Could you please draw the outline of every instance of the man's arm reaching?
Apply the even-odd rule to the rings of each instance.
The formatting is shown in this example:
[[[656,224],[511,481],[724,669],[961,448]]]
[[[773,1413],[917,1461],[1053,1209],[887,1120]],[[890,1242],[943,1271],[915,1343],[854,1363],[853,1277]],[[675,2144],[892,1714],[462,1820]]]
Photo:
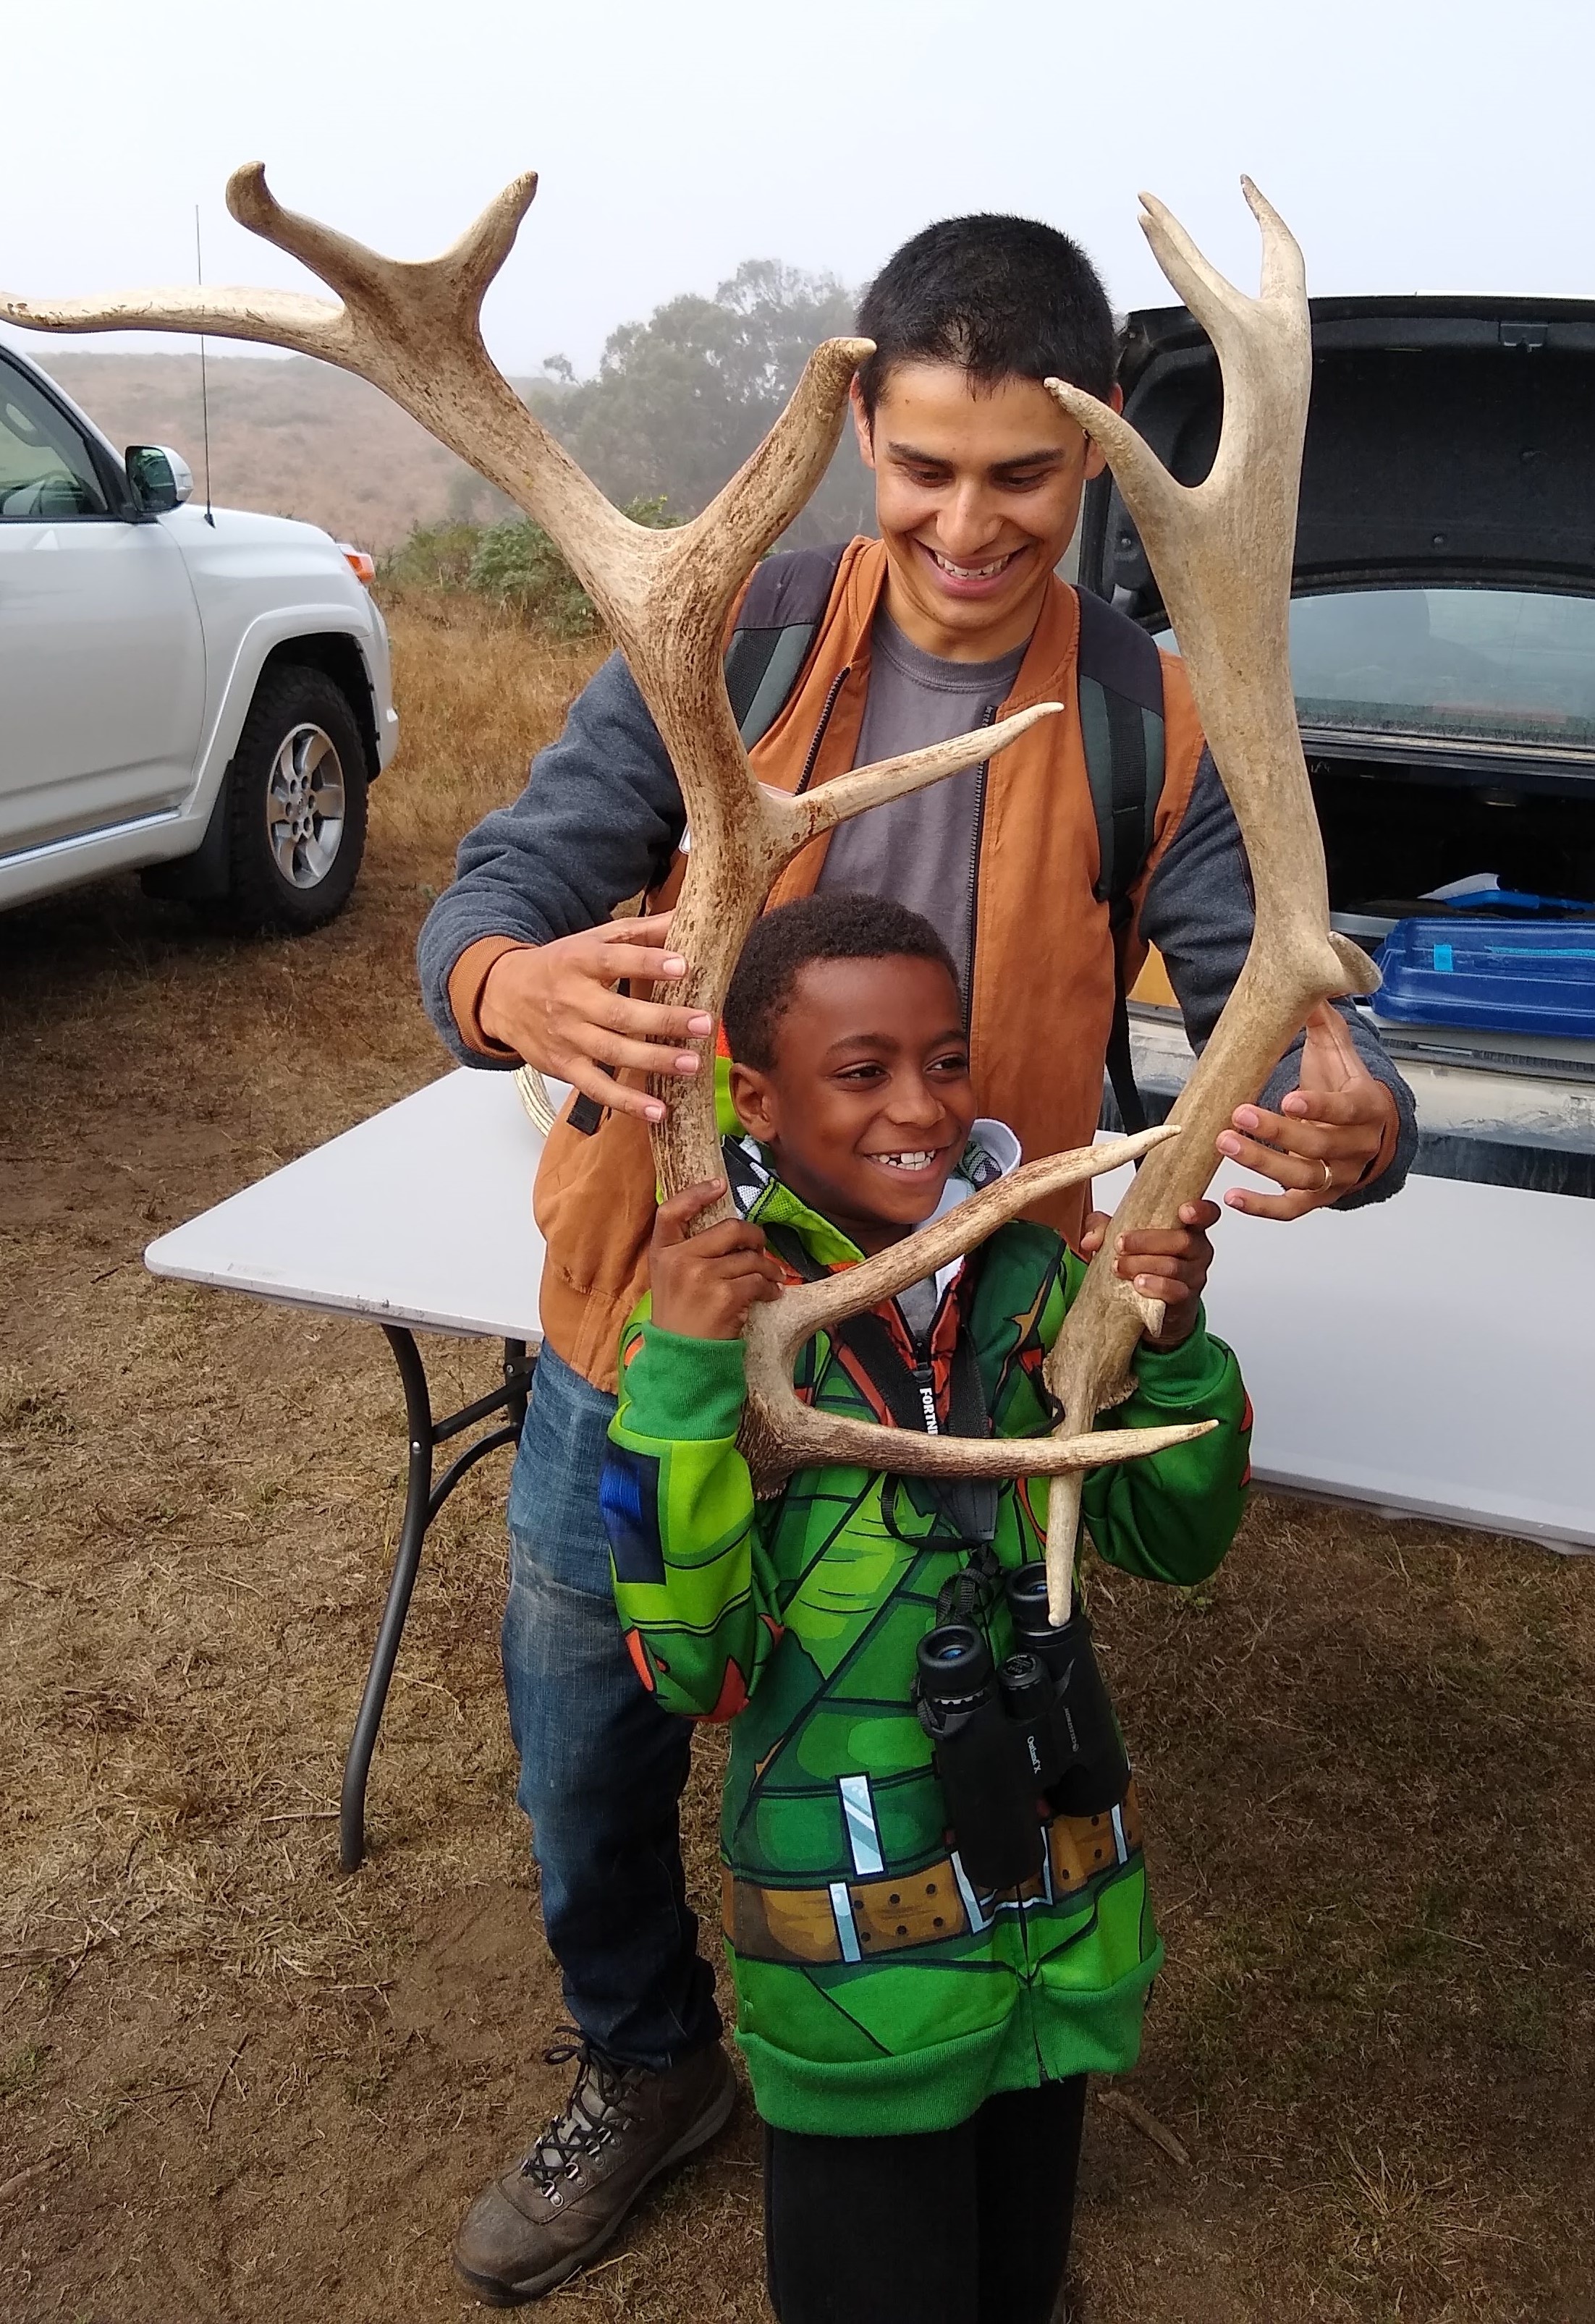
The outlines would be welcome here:
[[[1263,1214],[1289,1218],[1328,1203],[1345,1209],[1385,1199],[1403,1185],[1417,1147],[1413,1096],[1381,1044],[1348,1001],[1329,1005],[1286,1053],[1254,1107],[1239,1108],[1222,1150],[1275,1182],[1279,1194],[1232,1193],[1231,1204]],[[1251,892],[1240,834],[1210,753],[1204,753],[1185,816],[1148,881],[1139,915],[1140,932],[1162,954],[1194,1048],[1201,1052],[1244,963],[1254,924]],[[1322,1183],[1326,1164],[1333,1183]]]

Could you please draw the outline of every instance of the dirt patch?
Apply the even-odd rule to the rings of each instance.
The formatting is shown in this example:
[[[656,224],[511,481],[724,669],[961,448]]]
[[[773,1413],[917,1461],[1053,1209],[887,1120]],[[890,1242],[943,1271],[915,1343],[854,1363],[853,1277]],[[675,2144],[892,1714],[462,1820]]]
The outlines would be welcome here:
[[[487,1463],[452,1502],[431,1539],[372,1782],[372,1859],[353,1881],[335,1871],[337,1779],[394,1545],[403,1443],[398,1386],[378,1333],[152,1280],[138,1261],[151,1236],[434,1076],[442,1060],[413,997],[412,939],[461,829],[513,788],[590,659],[457,607],[406,604],[394,614],[405,752],[374,793],[370,860],[351,910],[300,945],[220,940],[122,881],[0,918],[0,1174],[7,1317],[0,1361],[0,2314],[21,2324],[457,2317],[447,2246],[464,2204],[562,2091],[568,2069],[543,2062],[561,2007],[538,1919],[496,1667],[503,1463]],[[1183,2169],[1118,2113],[1092,2109],[1074,2290],[1078,2324],[1277,2324],[1282,2318],[1581,2322],[1595,2314],[1587,2164],[1595,2126],[1590,1830],[1595,1827],[1595,1570],[1510,1543],[1260,1499],[1217,1582],[1180,1594],[1095,1576],[1094,1612],[1140,1770],[1168,1956],[1132,2094],[1191,2153]],[[761,2318],[756,2130],[745,2108],[716,2153],[668,2186],[604,2265],[548,2303],[554,2317],[656,2324]],[[699,1910],[712,1912],[717,1745],[708,1740],[688,1800],[689,1864]],[[437,1344],[439,1395],[489,1386],[493,1351]]]

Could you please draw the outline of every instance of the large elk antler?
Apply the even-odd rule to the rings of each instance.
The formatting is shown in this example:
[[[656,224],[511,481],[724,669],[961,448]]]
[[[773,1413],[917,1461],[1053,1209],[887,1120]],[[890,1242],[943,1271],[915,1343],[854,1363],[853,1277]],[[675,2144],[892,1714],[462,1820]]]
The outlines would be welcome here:
[[[1242,833],[1256,896],[1255,932],[1244,967],[1209,1042],[1167,1119],[1185,1133],[1139,1168],[1047,1360],[1046,1380],[1077,1436],[1125,1395],[1129,1360],[1144,1328],[1159,1329],[1163,1314],[1116,1275],[1111,1249],[1119,1231],[1175,1224],[1180,1204],[1201,1197],[1216,1168],[1215,1142],[1236,1106],[1251,1101],[1320,1001],[1378,989],[1378,973],[1360,948],[1331,930],[1324,858],[1300,740],[1288,654],[1288,615],[1301,458],[1311,380],[1310,325],[1302,253],[1286,226],[1249,179],[1241,180],[1263,242],[1259,297],[1247,298],[1212,267],[1163,204],[1143,193],[1141,226],[1164,272],[1213,341],[1222,376],[1222,431],[1209,476],[1194,488],[1179,485],[1123,418],[1081,390],[1051,379],[1052,394],[1101,445],[1139,532],[1177,638],[1203,726]],[[1054,1488],[1049,1508],[1048,1565],[1054,1619],[1066,1615],[1079,1504],[1078,1479]]]
[[[989,728],[835,779],[798,798],[769,791],[755,780],[731,714],[721,664],[725,625],[742,583],[819,482],[840,435],[849,382],[871,343],[835,339],[818,347],[767,438],[705,511],[678,530],[651,530],[622,517],[540,425],[492,362],[480,336],[480,307],[537,189],[532,173],[514,180],[449,252],[427,263],[396,263],[277,204],[257,163],[229,179],[227,206],[238,222],[302,262],[339,300],[245,289],[183,288],[49,304],[0,298],[0,316],[28,327],[61,331],[155,327],[268,342],[330,361],[380,387],[552,535],[621,647],[678,774],[692,841],[671,936],[689,972],[657,997],[718,1016],[740,949],[779,872],[807,843],[856,814],[985,761],[1062,706],[1039,705]],[[1105,1166],[1091,1149],[1035,1164],[833,1285],[806,1286],[754,1313],[749,1333],[748,1455],[764,1489],[812,1461],[844,1457],[896,1471],[1048,1475],[1145,1454],[1203,1433],[1210,1425],[981,1443],[838,1422],[801,1406],[791,1389],[790,1351],[824,1322],[889,1296],[1039,1198]],[[721,1174],[712,1075],[656,1084],[668,1109],[652,1138],[656,1167],[668,1194]],[[1112,1149],[1121,1160],[1176,1134],[1162,1130]],[[695,1222],[697,1231],[727,1213],[724,1200]]]

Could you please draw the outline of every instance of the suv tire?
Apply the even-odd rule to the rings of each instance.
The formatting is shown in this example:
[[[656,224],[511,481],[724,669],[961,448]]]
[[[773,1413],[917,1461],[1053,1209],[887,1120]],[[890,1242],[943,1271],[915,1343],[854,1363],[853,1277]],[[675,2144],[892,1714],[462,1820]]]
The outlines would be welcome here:
[[[229,773],[227,889],[219,915],[235,927],[299,933],[321,926],[341,910],[351,894],[363,856],[366,827],[368,767],[366,748],[346,696],[333,678],[313,667],[281,664],[262,677],[244,723]]]

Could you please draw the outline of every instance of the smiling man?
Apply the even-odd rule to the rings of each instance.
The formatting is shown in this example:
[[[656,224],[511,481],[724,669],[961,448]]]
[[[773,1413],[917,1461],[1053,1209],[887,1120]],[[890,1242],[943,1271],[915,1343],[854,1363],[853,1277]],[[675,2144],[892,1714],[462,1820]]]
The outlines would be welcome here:
[[[1245,856],[1179,665],[1113,610],[1056,576],[1101,455],[1045,390],[1048,375],[1112,395],[1116,338],[1104,290],[1083,253],[1048,226],[979,216],[931,226],[892,257],[862,300],[858,327],[877,349],[854,383],[853,420],[876,482],[880,539],[768,559],[749,585],[727,651],[727,684],[761,779],[790,791],[1050,700],[1066,706],[986,766],[860,816],[789,866],[772,901],[832,887],[891,898],[924,914],[948,946],[963,995],[977,1098],[1035,1155],[1087,1143],[1099,1119],[1104,1057],[1123,1038],[1122,993],[1155,943],[1195,1045],[1206,1040],[1240,968],[1252,927]],[[616,1622],[598,1493],[622,1326],[643,1285],[656,1199],[645,1125],[661,1111],[639,1076],[705,1072],[712,1024],[617,988],[678,975],[666,910],[685,818],[669,760],[619,656],[589,683],[518,801],[472,832],[420,937],[427,1006],[453,1051],[470,1064],[537,1066],[574,1084],[585,1102],[549,1137],[535,1194],[546,1244],[542,1353],[510,1493],[511,1582],[502,1637],[506,1689],[540,1871],[543,1916],[577,2035],[571,2100],[472,2207],[455,2252],[466,2281],[492,2300],[535,2299],[597,2251],[649,2182],[716,2132],[733,2102],[709,1974],[686,1898],[676,1821],[689,1734],[638,1685]],[[1234,1206],[1278,1218],[1382,1198],[1400,1185],[1415,1139],[1410,1097],[1352,1011],[1326,1008],[1218,1144],[1272,1186],[1231,1194]],[[1078,1195],[1046,1213],[1068,1236],[1083,1229]],[[641,890],[650,904],[640,920],[609,916]],[[1133,1277],[1149,1254],[1128,1250],[1120,1268]]]

